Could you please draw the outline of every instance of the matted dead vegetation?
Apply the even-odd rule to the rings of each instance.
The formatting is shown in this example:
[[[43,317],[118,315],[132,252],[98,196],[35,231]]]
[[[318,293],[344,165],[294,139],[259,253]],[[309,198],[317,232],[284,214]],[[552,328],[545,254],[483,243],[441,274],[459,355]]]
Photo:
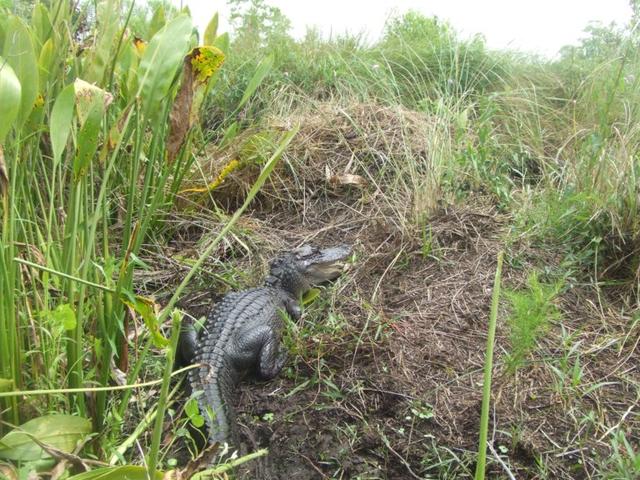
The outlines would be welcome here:
[[[451,147],[452,137],[451,127],[443,118],[409,110],[399,106],[393,107],[354,102],[342,107],[331,102],[310,102],[308,106],[284,119],[272,117],[266,130],[247,132],[231,145],[221,148],[212,148],[206,152],[207,161],[201,162],[191,181],[191,185],[202,187],[208,184],[235,159],[241,165],[226,177],[224,182],[208,193],[218,205],[232,210],[240,204],[259,172],[260,164],[265,158],[257,156],[258,145],[265,147],[272,139],[273,133],[299,125],[300,129],[284,156],[281,164],[260,194],[257,202],[279,209],[299,211],[306,208],[319,197],[349,198],[377,204],[375,208],[383,208],[392,221],[404,224],[437,209],[441,197],[440,180],[443,170],[441,159]],[[201,203],[207,196],[200,195],[195,201]],[[194,201],[193,196],[186,195],[185,202]]]

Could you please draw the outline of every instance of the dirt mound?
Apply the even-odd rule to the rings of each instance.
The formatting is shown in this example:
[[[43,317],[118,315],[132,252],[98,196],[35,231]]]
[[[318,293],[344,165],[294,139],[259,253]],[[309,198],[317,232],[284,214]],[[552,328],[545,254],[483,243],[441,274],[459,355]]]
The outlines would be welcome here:
[[[287,327],[285,342],[292,358],[280,378],[264,384],[242,384],[238,406],[244,442],[251,450],[267,446],[270,455],[242,467],[240,478],[297,479],[324,478],[472,478],[475,467],[488,313],[498,250],[509,250],[503,274],[505,288],[519,288],[534,264],[552,270],[558,261],[550,254],[505,239],[510,221],[478,196],[466,202],[474,207],[436,207],[439,193],[429,187],[431,149],[423,136],[437,128],[422,114],[372,105],[337,106],[324,103],[299,114],[302,127],[273,178],[222,250],[226,279],[238,279],[235,285],[220,283],[220,276],[202,274],[201,283],[217,290],[255,285],[265,272],[267,261],[280,249],[305,243],[329,244],[347,242],[355,246],[356,258],[351,271],[306,309],[302,320]],[[609,434],[628,421],[630,438],[637,443],[640,424],[630,416],[637,402],[634,386],[639,383],[638,321],[633,328],[619,305],[611,308],[603,296],[570,280],[558,303],[564,317],[547,332],[527,366],[514,374],[506,372],[504,358],[510,348],[503,309],[498,327],[492,401],[489,475],[503,478],[507,469],[518,478],[538,478],[543,467],[550,478],[586,478],[595,474],[610,451]],[[430,215],[416,221],[418,181],[425,181]],[[330,181],[331,175],[355,175],[365,180],[362,185]],[[232,174],[226,189],[250,180],[247,169]],[[175,247],[179,253],[198,246],[191,240]],[[191,231],[184,238],[198,237]]]
[[[276,478],[407,478],[428,473],[427,456],[438,453],[437,444],[442,441],[462,449],[473,448],[476,440],[481,391],[476,382],[481,381],[487,314],[502,222],[492,211],[450,211],[432,219],[425,242],[410,241],[391,224],[375,218],[365,229],[342,232],[348,241],[359,241],[361,253],[349,278],[342,281],[332,304],[319,306],[307,314],[298,327],[305,335],[294,342],[294,364],[287,376],[262,386],[248,385],[243,388],[240,411],[244,412],[245,434],[253,447],[269,446],[270,456],[247,475]],[[339,214],[333,212],[331,225],[342,225]],[[325,223],[329,219],[308,218],[308,223]]]
[[[362,216],[336,202],[294,220],[280,212],[253,212],[254,235],[272,237],[275,225],[286,225],[281,237],[288,243],[349,241],[357,244],[357,259],[348,275],[307,309],[302,320],[290,329],[285,340],[292,359],[281,377],[265,384],[242,384],[238,407],[244,440],[249,449],[269,448],[269,455],[243,468],[240,478],[299,479],[322,478],[472,478],[477,442],[488,314],[497,252],[503,248],[507,219],[486,207],[471,209],[450,208],[431,218],[425,230],[408,235],[383,216]],[[504,468],[494,458],[501,455],[517,478],[537,478],[541,460],[553,478],[584,478],[597,472],[600,459],[607,451],[579,418],[568,417],[567,412],[593,411],[594,406],[610,405],[604,426],[614,426],[634,400],[632,387],[621,380],[638,357],[632,342],[625,343],[622,355],[613,354],[613,345],[601,345],[603,319],[594,313],[583,289],[576,288],[563,295],[561,304],[565,317],[542,341],[534,363],[514,375],[505,372],[503,358],[509,347],[505,322],[499,322],[491,420],[493,427],[489,473],[496,478],[504,477]],[[552,368],[538,360],[556,354],[564,346],[563,328],[575,333],[574,342],[584,342],[583,374],[595,384],[602,379],[606,384],[596,387],[583,397],[559,389]],[[514,288],[524,282],[527,268],[517,262],[505,264],[504,285]],[[609,334],[625,330],[618,317],[607,320]],[[513,251],[509,258],[526,258],[527,252]],[[531,252],[539,259],[543,252]]]
[[[261,166],[268,157],[264,152],[273,151],[280,132],[299,124],[300,129],[287,149],[279,165],[255,201],[267,209],[286,210],[306,208],[305,202],[319,196],[340,197],[341,201],[355,202],[363,199],[361,192],[367,192],[366,198],[387,206],[395,217],[402,219],[421,211],[433,210],[440,195],[437,180],[439,171],[431,151],[436,141],[440,150],[449,140],[449,126],[443,124],[443,120],[397,106],[388,107],[370,103],[352,103],[344,107],[331,102],[315,102],[286,118],[271,118],[264,129],[245,132],[232,143],[221,148],[211,146],[206,152],[191,180],[186,182],[184,204],[206,201],[209,194],[219,206],[232,210],[241,204],[260,171]],[[207,194],[190,195],[189,191],[200,191],[215,181],[236,160],[238,166],[226,175],[223,181]]]

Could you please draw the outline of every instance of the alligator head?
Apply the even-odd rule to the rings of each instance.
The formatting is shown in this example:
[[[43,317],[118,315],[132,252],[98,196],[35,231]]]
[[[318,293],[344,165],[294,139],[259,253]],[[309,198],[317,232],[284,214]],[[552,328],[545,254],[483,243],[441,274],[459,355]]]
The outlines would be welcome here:
[[[345,261],[351,253],[351,247],[344,245],[322,249],[308,245],[305,245],[299,248],[281,255],[272,261],[269,275],[265,281],[269,285],[282,288],[297,298],[306,292],[313,286],[335,279],[342,273]]]

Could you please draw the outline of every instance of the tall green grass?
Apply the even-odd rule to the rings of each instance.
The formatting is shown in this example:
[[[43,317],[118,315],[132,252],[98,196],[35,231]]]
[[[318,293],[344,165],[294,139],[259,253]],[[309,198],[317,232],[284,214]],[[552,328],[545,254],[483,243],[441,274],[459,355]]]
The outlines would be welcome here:
[[[163,333],[164,323],[203,258],[196,264],[165,309],[136,293],[133,271],[141,266],[140,253],[143,245],[164,243],[162,220],[172,208],[183,179],[192,171],[196,157],[191,146],[198,131],[198,112],[203,98],[213,86],[225,54],[213,44],[225,45],[224,36],[217,36],[215,17],[206,34],[207,45],[201,45],[189,14],[160,6],[150,21],[134,12],[134,2],[114,0],[78,4],[63,0],[49,5],[37,2],[26,19],[3,7],[0,30],[0,181],[2,231],[0,237],[0,378],[4,390],[22,391],[55,389],[59,394],[27,398],[26,404],[10,392],[0,399],[0,433],[40,412],[63,411],[91,418],[94,429],[110,439],[103,447],[117,443],[131,391],[110,391],[114,364],[127,375],[126,383],[137,384],[140,371],[152,349],[173,349]],[[224,237],[261,187],[295,132],[284,135],[250,194],[206,254]],[[169,379],[166,374],[149,463],[157,466],[158,444]],[[132,18],[139,24],[149,21],[147,40],[136,40],[127,29]],[[146,328],[138,351],[129,343],[134,322],[144,322]],[[244,92],[248,100],[262,80],[258,77]]]
[[[151,41],[143,54],[139,52],[125,32],[129,12],[116,0],[97,4],[95,31],[90,32],[91,46],[77,56],[78,43],[70,33],[78,30],[80,21],[69,2],[58,2],[50,9],[38,2],[29,21],[10,14],[3,17],[3,77],[19,82],[20,108],[3,143],[9,181],[5,194],[4,221],[2,244],[4,322],[0,331],[10,361],[2,361],[3,377],[12,378],[17,388],[66,384],[75,389],[89,382],[105,386],[110,380],[111,358],[118,358],[122,366],[126,354],[125,298],[133,293],[131,260],[147,238],[160,206],[170,201],[164,185],[186,165],[184,161],[169,163],[165,156],[167,117],[182,68],[182,60],[194,43],[190,18],[182,15],[167,23]],[[99,393],[92,408],[96,427],[104,422],[107,396]],[[70,395],[68,407],[82,415],[88,415],[85,395]],[[125,205],[121,232],[114,238],[114,207],[120,202]],[[49,268],[45,273],[17,264],[18,257]],[[115,294],[87,286],[88,282],[108,286]],[[8,413],[17,422],[20,411],[12,405]],[[95,368],[86,369],[89,360]],[[3,103],[12,99],[3,95]],[[124,174],[130,181],[121,182]]]

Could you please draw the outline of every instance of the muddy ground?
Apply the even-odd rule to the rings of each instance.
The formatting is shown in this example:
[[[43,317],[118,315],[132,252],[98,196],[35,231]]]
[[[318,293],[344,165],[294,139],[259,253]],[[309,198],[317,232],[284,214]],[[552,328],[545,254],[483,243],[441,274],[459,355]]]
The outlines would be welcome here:
[[[268,447],[270,454],[238,469],[238,478],[291,479],[331,478],[392,479],[415,478],[472,478],[478,434],[487,323],[498,250],[507,249],[503,287],[521,288],[532,264],[554,267],[554,255],[512,243],[505,247],[508,218],[489,207],[444,209],[430,219],[430,245],[426,249],[423,236],[409,237],[383,218],[363,217],[338,202],[329,201],[319,212],[306,211],[305,217],[292,220],[291,213],[256,212],[242,224],[256,238],[274,238],[274,225],[299,222],[300,230],[290,228],[278,232],[279,242],[290,246],[310,241],[323,245],[344,241],[355,245],[357,255],[344,277],[323,292],[284,340],[291,354],[288,366],[278,379],[265,383],[246,382],[240,386],[237,407],[244,446],[250,451]],[[627,330],[632,320],[620,313],[614,301],[597,297],[589,285],[570,285],[557,301],[563,318],[553,324],[525,365],[515,373],[507,372],[503,360],[510,349],[504,302],[498,326],[492,400],[490,478],[509,478],[507,471],[517,478],[593,478],[610,452],[605,432],[621,422],[632,441],[638,441],[639,421],[625,412],[637,402],[634,385],[639,379],[638,327]],[[578,345],[585,386],[559,386],[552,369],[568,348],[567,337]],[[259,258],[237,257],[237,269],[251,272],[243,286],[256,284],[270,253],[262,253]],[[208,298],[202,299],[194,315],[201,315]],[[275,253],[282,245],[261,245]]]

